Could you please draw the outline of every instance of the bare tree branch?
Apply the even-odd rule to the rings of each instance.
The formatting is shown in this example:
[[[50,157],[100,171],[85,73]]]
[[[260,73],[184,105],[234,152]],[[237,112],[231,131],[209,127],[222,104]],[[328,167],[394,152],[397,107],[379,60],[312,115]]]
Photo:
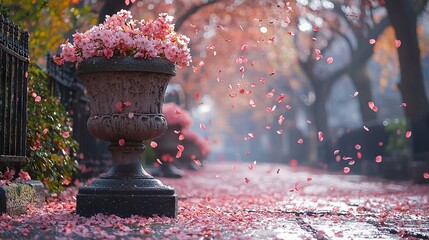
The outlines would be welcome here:
[[[194,14],[200,10],[200,9],[215,3],[219,1],[217,0],[208,0],[207,2],[197,5],[195,5],[190,8],[182,15],[178,18],[175,24],[175,31],[178,31],[187,19]]]

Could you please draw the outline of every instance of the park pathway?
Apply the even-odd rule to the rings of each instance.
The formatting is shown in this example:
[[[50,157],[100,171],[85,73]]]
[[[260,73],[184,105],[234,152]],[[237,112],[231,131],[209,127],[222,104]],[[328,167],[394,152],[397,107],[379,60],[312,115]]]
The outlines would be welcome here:
[[[3,215],[0,220],[0,239],[139,239],[143,238],[162,239],[405,239],[429,239],[429,185],[414,185],[409,182],[392,182],[381,179],[353,175],[353,171],[346,173],[336,173],[278,164],[231,162],[208,163],[201,171],[186,172],[186,177],[179,179],[161,179],[165,184],[174,186],[179,198],[179,213],[176,219],[155,217],[151,218],[135,217],[124,219],[113,216],[98,215],[91,218],[84,218],[75,214],[75,189],[69,189],[60,196],[53,196],[42,209],[29,208],[28,214],[14,217]]]

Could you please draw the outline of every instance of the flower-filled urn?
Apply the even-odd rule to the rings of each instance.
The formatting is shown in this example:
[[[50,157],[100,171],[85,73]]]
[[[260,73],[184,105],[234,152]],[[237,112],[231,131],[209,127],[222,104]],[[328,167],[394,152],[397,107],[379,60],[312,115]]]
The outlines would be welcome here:
[[[141,155],[145,148],[143,141],[152,140],[164,134],[167,129],[167,123],[162,111],[165,91],[170,80],[175,74],[175,67],[186,67],[191,60],[188,46],[189,38],[175,32],[172,17],[166,14],[162,14],[154,21],[134,20],[130,12],[122,10],[113,16],[107,16],[105,22],[83,33],[77,32],[73,35],[73,43],[67,42],[61,45],[62,53],[54,58],[58,65],[66,61],[77,62],[77,75],[84,83],[90,103],[90,117],[87,123],[88,132],[96,138],[112,142],[109,148],[113,158],[113,165],[109,171],[88,185],[80,188],[77,197],[76,212],[83,216],[91,216],[98,213],[113,214],[123,217],[128,217],[132,215],[151,216],[155,215],[173,217],[177,216],[177,197],[174,189],[161,183],[146,172],[141,165]]]

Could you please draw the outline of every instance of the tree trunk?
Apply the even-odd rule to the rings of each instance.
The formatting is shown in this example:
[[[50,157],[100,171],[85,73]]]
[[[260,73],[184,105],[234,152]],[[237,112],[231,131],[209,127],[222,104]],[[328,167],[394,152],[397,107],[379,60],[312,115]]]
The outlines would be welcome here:
[[[407,118],[411,119],[415,119],[420,117],[429,111],[429,102],[425,91],[422,70],[421,62],[416,29],[417,25],[417,15],[412,6],[410,0],[386,0],[385,5],[392,24],[395,30],[396,38],[401,41],[401,45],[398,49],[399,63],[400,63],[401,79],[399,86],[403,101],[407,104],[405,111]]]
[[[386,0],[385,5],[393,26],[395,30],[396,38],[401,41],[401,45],[398,49],[398,53],[401,75],[401,80],[399,84],[399,88],[402,96],[402,100],[406,103],[405,114],[411,127],[412,133],[412,144],[414,159],[419,160],[419,156],[425,153],[429,152],[429,141],[426,140],[429,135],[429,102],[425,90],[419,49],[416,29],[418,12],[426,6],[427,0],[421,2],[420,10],[415,10],[412,4],[416,1],[404,0]]]
[[[116,13],[122,9],[127,10],[129,10],[132,5],[131,3],[128,5],[125,4],[125,1],[121,0],[105,0],[105,2],[99,13],[98,19],[98,23],[103,23],[106,15],[110,15],[110,16]]]
[[[376,120],[377,116],[375,112],[371,110],[368,106],[368,101],[373,101],[372,99],[371,84],[371,80],[368,74],[367,67],[366,63],[362,63],[358,66],[355,66],[349,73],[351,79],[356,89],[359,93],[358,98],[360,111],[362,118],[363,123],[365,124],[372,121]]]
[[[327,118],[328,118],[326,106],[327,98],[328,100],[330,90],[330,86],[327,86],[327,84],[319,82],[316,82],[314,86],[315,100],[315,101],[312,106],[312,110],[314,123],[315,128],[317,132],[321,131],[322,132],[327,136],[329,128],[328,127],[328,122]]]

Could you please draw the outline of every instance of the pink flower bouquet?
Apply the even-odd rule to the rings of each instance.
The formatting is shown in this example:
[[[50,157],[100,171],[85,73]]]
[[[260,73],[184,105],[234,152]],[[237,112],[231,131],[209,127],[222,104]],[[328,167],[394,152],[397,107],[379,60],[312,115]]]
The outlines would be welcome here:
[[[140,20],[141,21],[134,20],[130,11],[122,10],[112,16],[106,16],[104,23],[95,26],[83,33],[77,31],[73,36],[73,43],[67,42],[61,45],[62,51],[59,56],[54,56],[55,62],[60,65],[66,61],[71,62],[79,62],[92,57],[98,57],[102,56],[109,58],[116,56],[133,56],[136,58],[152,58],[161,57],[169,60],[179,67],[183,67],[188,66],[191,61],[190,50],[188,46],[190,39],[187,37],[174,31],[173,17],[165,13],[160,14],[156,20],[152,21]]]

